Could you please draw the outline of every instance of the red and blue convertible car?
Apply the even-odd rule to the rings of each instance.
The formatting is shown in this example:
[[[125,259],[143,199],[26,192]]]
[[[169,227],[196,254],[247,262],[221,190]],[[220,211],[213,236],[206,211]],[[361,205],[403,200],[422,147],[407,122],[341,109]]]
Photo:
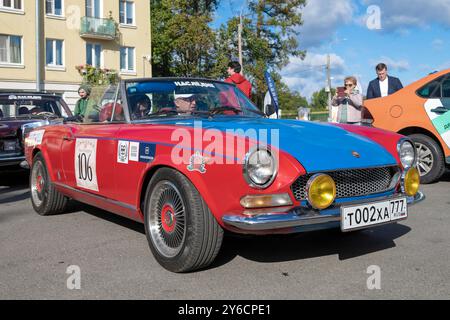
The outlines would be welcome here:
[[[270,119],[262,113],[232,84],[212,80],[185,78],[153,78],[121,81],[118,85],[109,86],[89,103],[84,114],[60,124],[36,128],[25,137],[26,158],[31,168],[30,175],[31,199],[34,210],[42,216],[64,212],[68,200],[73,199],[117,214],[144,223],[148,242],[154,256],[163,267],[174,272],[185,272],[207,267],[215,258],[221,247],[224,230],[247,234],[291,233],[339,227],[344,233],[407,219],[408,206],[425,198],[419,190],[419,174],[415,167],[416,155],[413,143],[401,135],[363,126],[323,124],[293,120]]]

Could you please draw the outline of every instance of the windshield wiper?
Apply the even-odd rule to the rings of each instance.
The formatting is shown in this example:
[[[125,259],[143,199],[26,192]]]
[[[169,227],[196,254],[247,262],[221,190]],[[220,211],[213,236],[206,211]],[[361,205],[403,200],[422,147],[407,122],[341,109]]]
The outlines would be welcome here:
[[[163,109],[148,115],[144,118],[148,118],[161,116],[180,115],[178,114],[198,115],[209,115],[209,111],[202,111],[198,110],[186,111],[171,109]]]
[[[213,108],[209,110],[209,112],[211,115],[215,115],[221,113],[225,111],[233,111],[236,115],[242,112],[242,110],[232,106],[221,106],[219,107]]]
[[[245,111],[249,111],[256,114],[263,116],[265,116],[266,115],[262,112],[258,110],[255,110],[247,108],[240,109],[232,106],[220,106],[222,107],[217,107],[210,110],[209,112],[211,115],[215,115],[221,113],[225,111],[232,111],[237,115],[241,113],[245,110]]]

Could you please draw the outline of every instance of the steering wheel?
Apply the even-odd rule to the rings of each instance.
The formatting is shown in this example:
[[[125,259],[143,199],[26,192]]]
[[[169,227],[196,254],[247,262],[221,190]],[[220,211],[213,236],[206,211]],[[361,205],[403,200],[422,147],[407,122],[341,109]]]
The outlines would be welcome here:
[[[40,112],[35,115],[39,116],[54,116],[56,115],[51,112],[43,111],[45,112]]]

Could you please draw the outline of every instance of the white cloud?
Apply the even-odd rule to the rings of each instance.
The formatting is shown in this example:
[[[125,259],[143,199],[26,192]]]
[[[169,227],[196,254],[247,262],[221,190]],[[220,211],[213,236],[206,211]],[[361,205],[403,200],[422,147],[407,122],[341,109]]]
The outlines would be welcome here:
[[[426,27],[436,23],[441,24],[447,27],[450,27],[450,0],[434,0],[425,2],[422,0],[362,0],[362,4],[367,6],[376,5],[380,7],[381,11],[381,22],[383,30],[392,31],[401,31],[411,27]]]
[[[351,3],[351,0],[342,0],[338,1],[332,0],[309,0],[302,11],[302,18],[305,23],[297,29],[300,33],[299,39],[300,47],[303,48],[317,47],[324,43],[333,39],[336,29],[352,21],[354,9]]]
[[[301,95],[309,99],[315,91],[319,91],[326,86],[326,74],[327,54],[322,54],[308,53],[303,61],[298,57],[291,58],[289,65],[284,68],[281,73],[284,82],[289,86],[291,90],[295,90],[299,91]],[[331,66],[332,85],[341,84],[345,76],[345,62],[343,58],[335,54],[330,54]]]
[[[441,39],[434,39],[432,42],[432,46],[434,50],[440,50],[442,49],[444,45],[444,41]]]
[[[370,60],[370,65],[373,65],[374,68],[378,63],[385,63],[388,67],[389,70],[392,70],[400,72],[407,71],[410,69],[410,65],[408,61],[403,59],[404,60],[395,60],[391,58],[385,56],[381,56],[378,60],[373,60],[375,59]]]

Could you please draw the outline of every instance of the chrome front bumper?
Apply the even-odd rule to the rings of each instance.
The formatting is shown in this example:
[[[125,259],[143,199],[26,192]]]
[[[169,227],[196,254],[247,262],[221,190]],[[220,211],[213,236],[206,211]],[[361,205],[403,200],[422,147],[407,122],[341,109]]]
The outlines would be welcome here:
[[[3,166],[8,166],[19,165],[23,160],[24,162],[25,158],[24,156],[10,156],[6,157],[0,157],[0,167]]]
[[[335,227],[339,227],[341,219],[340,206],[336,206],[331,208],[320,211],[301,207],[292,209],[288,212],[278,212],[274,213],[268,212],[251,216],[231,215],[224,215],[222,219],[225,225],[233,231],[241,233],[265,233],[264,231],[271,233],[290,233],[313,230],[324,229]],[[415,204],[425,199],[425,195],[420,191],[415,197],[407,197],[407,203],[411,205]],[[387,200],[398,197],[399,195],[394,196],[396,197],[392,197],[345,203],[345,205],[363,204],[374,201],[381,200]]]

